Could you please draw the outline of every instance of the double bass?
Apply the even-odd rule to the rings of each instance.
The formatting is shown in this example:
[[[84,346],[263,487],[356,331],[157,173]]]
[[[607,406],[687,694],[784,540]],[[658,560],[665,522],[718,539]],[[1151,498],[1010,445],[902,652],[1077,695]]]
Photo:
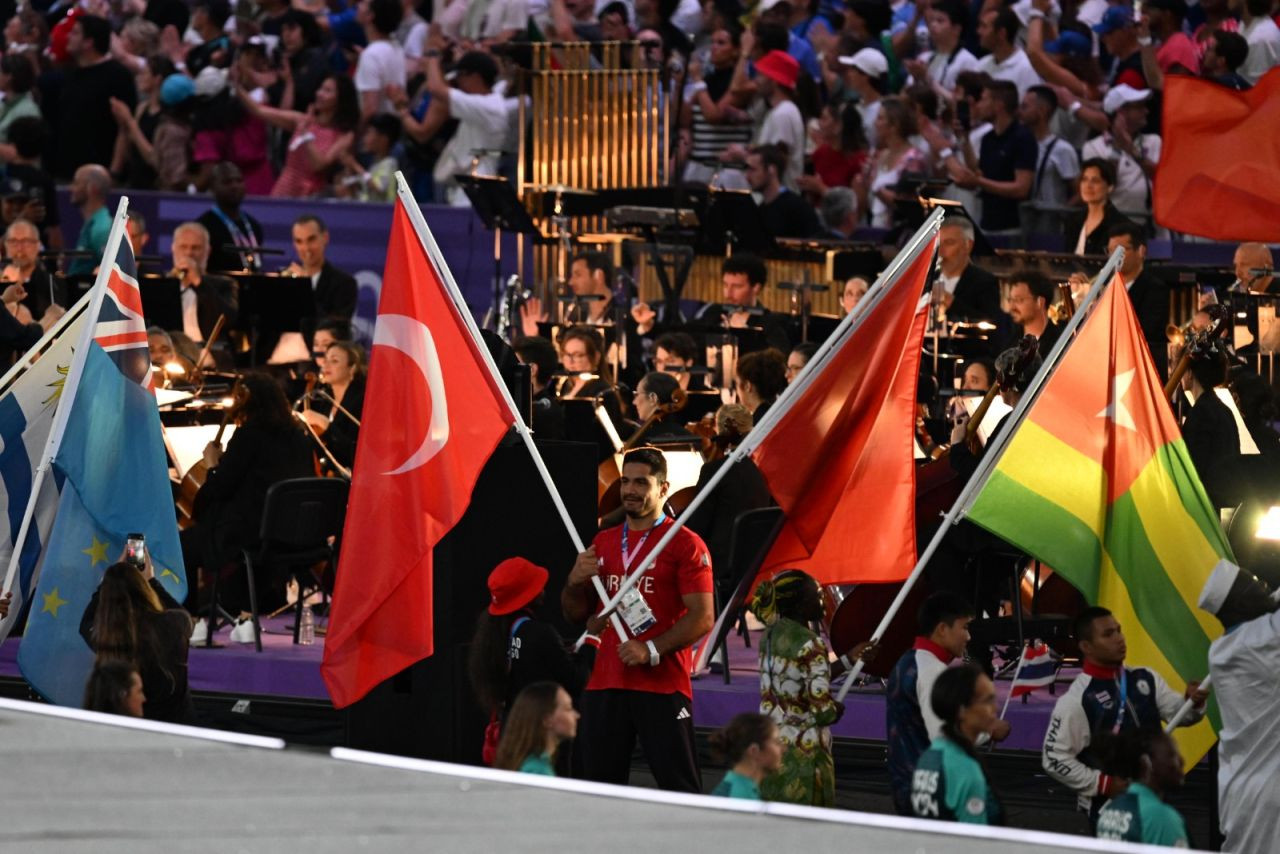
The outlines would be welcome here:
[[[185,530],[195,524],[195,501],[198,493],[205,483],[211,468],[202,457],[193,464],[184,475],[180,484],[175,502],[178,512],[178,527]],[[241,386],[241,378],[237,377],[230,394],[233,403],[224,409],[213,443],[221,446],[225,430],[242,402],[239,398]]]

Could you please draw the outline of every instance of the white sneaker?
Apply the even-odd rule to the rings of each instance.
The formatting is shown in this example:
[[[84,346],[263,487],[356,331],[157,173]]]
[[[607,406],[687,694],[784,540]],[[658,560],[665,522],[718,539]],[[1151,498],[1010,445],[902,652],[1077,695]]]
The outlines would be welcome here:
[[[235,624],[230,633],[230,640],[237,643],[250,644],[255,643],[254,625],[251,619],[241,619]]]
[[[194,646],[206,643],[208,636],[208,623],[206,619],[202,618],[195,621],[189,641],[189,645]]]

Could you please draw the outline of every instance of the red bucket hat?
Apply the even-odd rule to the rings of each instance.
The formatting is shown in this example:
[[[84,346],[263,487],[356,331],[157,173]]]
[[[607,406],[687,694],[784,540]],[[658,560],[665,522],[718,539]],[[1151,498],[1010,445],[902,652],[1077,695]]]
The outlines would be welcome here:
[[[789,89],[794,89],[800,70],[799,62],[789,54],[780,50],[772,50],[755,62],[755,68],[758,72]]]
[[[524,558],[514,557],[500,562],[489,575],[488,584],[491,594],[489,613],[496,616],[506,615],[519,610],[533,601],[544,588],[548,579],[548,571]]]

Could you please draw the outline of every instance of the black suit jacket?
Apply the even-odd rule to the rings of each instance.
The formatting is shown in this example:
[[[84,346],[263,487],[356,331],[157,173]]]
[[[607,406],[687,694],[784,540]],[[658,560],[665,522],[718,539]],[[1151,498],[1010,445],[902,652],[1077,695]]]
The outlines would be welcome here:
[[[1119,224],[1132,222],[1108,202],[1104,211],[1103,220],[1094,230],[1086,235],[1085,248],[1085,255],[1106,255],[1111,228]],[[1066,217],[1064,221],[1064,235],[1067,252],[1074,252],[1080,232],[1087,216],[1087,207]]]
[[[338,462],[348,469],[352,468],[358,438],[359,426],[346,415],[321,398],[315,405],[319,411],[327,413],[331,421],[323,436],[324,442]],[[365,394],[365,378],[356,376],[350,384],[341,402],[342,407],[356,419],[361,419]],[[332,390],[326,386],[324,390],[332,396]]]
[[[28,294],[21,302],[31,311],[32,317],[38,320],[51,304],[55,303],[65,308],[71,307],[67,293],[66,280],[61,278],[55,279],[43,266],[37,265],[31,276],[23,285]]]
[[[211,253],[207,264],[208,271],[215,272],[239,271],[245,268],[244,256],[237,252],[222,249],[226,246],[233,246],[236,242],[231,230],[215,210],[209,209],[195,220],[209,232]],[[242,210],[239,215],[240,222],[249,228],[253,234],[256,245],[261,246],[263,242],[263,230],[261,224],[253,217]]]
[[[202,278],[201,284],[196,288],[198,321],[203,340],[207,341],[215,326],[219,315],[226,315],[225,332],[234,327],[238,319],[238,284],[233,280],[227,277],[205,274]]]
[[[1241,459],[1238,428],[1230,410],[1211,390],[1198,397],[1183,423],[1182,434],[1188,452],[1209,498],[1215,507],[1233,506],[1241,501],[1246,491],[1238,476],[1241,469]]]
[[[319,275],[314,291],[317,316],[321,318],[339,318],[350,320],[356,309],[358,289],[357,283],[354,277],[338,269],[326,260]]]
[[[954,319],[965,318],[973,320],[988,320],[994,322],[1000,317],[1000,295],[999,282],[994,275],[969,262],[958,280],[951,305],[947,312],[948,317]]]
[[[1132,283],[1128,289],[1128,295],[1157,368],[1162,378],[1166,375],[1168,359],[1166,328],[1169,318],[1169,290],[1163,282],[1145,269]]]

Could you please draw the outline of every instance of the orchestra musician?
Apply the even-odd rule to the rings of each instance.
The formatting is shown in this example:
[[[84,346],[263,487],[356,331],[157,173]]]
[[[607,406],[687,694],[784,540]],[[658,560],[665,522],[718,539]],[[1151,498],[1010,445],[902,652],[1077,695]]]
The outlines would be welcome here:
[[[1145,269],[1146,251],[1146,235],[1144,227],[1130,221],[1111,226],[1107,250],[1108,254],[1119,248],[1125,249],[1125,256],[1119,271],[1159,374],[1162,378],[1167,375],[1168,359],[1166,328],[1169,312],[1169,290],[1161,280]],[[1048,351],[1042,348],[1042,356]]]
[[[303,214],[296,219],[292,227],[292,240],[298,259],[283,271],[286,275],[310,278],[317,311],[318,317],[339,318],[349,321],[355,312],[359,288],[354,277],[336,267],[326,259],[329,236],[326,224],[315,214]]]
[[[610,388],[610,382],[600,375],[602,356],[601,342],[598,334],[589,328],[578,326],[562,331],[559,338],[561,365],[567,377],[560,387],[558,396],[562,399],[584,398],[589,399]]]
[[[1273,256],[1268,246],[1261,243],[1241,243],[1236,251],[1233,260],[1236,276],[1242,287],[1250,293],[1261,294],[1271,294],[1280,293],[1280,285],[1271,274],[1253,275],[1249,271],[1253,269],[1265,269],[1269,271],[1273,270]]]
[[[688,333],[675,331],[666,333],[658,337],[655,343],[653,363],[655,370],[673,374],[677,379],[681,388],[687,390],[702,390],[706,388],[705,375],[691,372],[697,363],[697,343]]]
[[[1048,309],[1057,295],[1056,287],[1044,275],[1034,270],[1012,276],[1009,292],[1009,317],[1015,327],[1006,339],[1006,348],[1014,345],[1025,335],[1035,335],[1039,341],[1039,352],[1042,358],[1049,353],[1061,333],[1061,328],[1049,316]]]
[[[225,449],[211,441],[204,450],[204,461],[209,467],[207,478],[195,498],[195,525],[180,533],[188,585],[188,596],[184,605],[194,614],[206,603],[200,600],[200,569],[208,573],[220,572],[237,559],[243,549],[253,545],[258,537],[268,489],[278,481],[315,475],[311,440],[294,419],[283,390],[274,378],[262,372],[248,372],[242,377],[233,399],[231,418],[237,427]],[[229,613],[247,615],[250,602],[245,574],[237,573],[229,583],[220,584],[219,602]],[[283,602],[283,584],[267,572],[255,577],[260,610],[270,610]],[[232,637],[239,642],[253,642],[251,624],[249,630]],[[202,633],[199,625],[193,637]]]
[[[576,302],[565,312],[565,322],[592,325],[608,324],[612,320],[613,296],[612,287],[614,274],[613,265],[606,253],[594,251],[584,251],[574,256],[571,263],[569,285],[575,298],[597,298]]]
[[[866,278],[854,276],[848,279],[845,283],[841,296],[841,308],[845,314],[851,313],[861,299],[868,291],[870,286]]]
[[[665,416],[659,413],[659,408],[672,406],[674,393],[681,387],[674,375],[659,371],[654,371],[645,375],[637,385],[633,398],[633,404],[640,422],[640,427],[645,430],[640,438],[644,441],[668,438],[692,438],[692,434],[680,424],[676,412]],[[633,447],[638,441],[634,435],[630,443]],[[655,419],[649,424],[651,418]]]
[[[795,381],[802,371],[818,350],[818,344],[814,342],[804,342],[793,347],[787,357],[785,365],[785,377],[788,385]]]
[[[1193,349],[1188,370],[1183,376],[1183,388],[1190,392],[1195,401],[1182,424],[1182,434],[1187,450],[1214,507],[1234,506],[1242,500],[1246,482],[1242,477],[1242,456],[1240,450],[1240,438],[1235,418],[1229,407],[1217,396],[1215,389],[1227,381],[1227,357],[1216,344],[1203,349]]]
[[[753,423],[757,424],[786,387],[786,360],[780,351],[771,348],[742,356],[737,362],[735,379],[738,399],[752,414]]]
[[[28,316],[19,316],[20,320],[27,322],[40,319],[50,305],[56,304],[65,308],[69,305],[64,280],[56,279],[44,268],[39,259],[40,237],[37,227],[27,219],[15,219],[4,233],[4,249],[5,265],[0,275],[0,282],[21,284],[27,294],[18,304],[27,310]]]
[[[238,289],[230,278],[209,274],[207,265],[210,254],[210,234],[199,222],[184,222],[175,229],[171,249],[173,265],[171,275],[180,281],[183,322],[183,331],[192,341],[203,343],[212,332],[219,316],[225,315],[227,325],[235,325],[238,313]]]
[[[143,255],[146,246],[150,239],[145,218],[140,212],[132,208],[127,211],[126,231],[135,259]]]
[[[694,320],[712,327],[743,328],[756,328],[762,330],[768,345],[782,352],[790,351],[790,343],[786,328],[788,318],[771,312],[760,304],[760,294],[767,280],[767,269],[764,261],[754,255],[739,253],[725,259],[722,265],[723,306],[717,303],[707,303],[695,316]],[[755,309],[754,313],[734,310],[725,306]]]
[[[522,336],[513,342],[512,348],[518,361],[530,367],[530,380],[532,387],[532,429],[539,439],[563,439],[565,435],[565,415],[562,407],[556,397],[552,378],[557,370],[559,357],[553,344],[546,339],[536,336]]]
[[[206,269],[213,272],[223,272],[247,270],[261,272],[261,256],[256,253],[243,253],[235,250],[260,248],[263,241],[263,228],[255,218],[240,209],[246,193],[242,172],[234,162],[222,161],[213,166],[210,173],[210,188],[215,205],[195,220],[205,228],[212,243]]]
[[[971,260],[975,239],[973,224],[966,218],[956,216],[944,220],[939,232],[938,253],[941,264],[938,293],[950,319],[982,320],[996,322],[1000,316],[1000,291],[998,281],[995,276],[973,264]]]
[[[324,443],[338,463],[350,471],[353,464],[365,391],[365,360],[360,346],[350,342],[334,342],[327,347],[321,372],[322,386],[311,395],[316,400],[301,415],[317,433],[321,434]]]

